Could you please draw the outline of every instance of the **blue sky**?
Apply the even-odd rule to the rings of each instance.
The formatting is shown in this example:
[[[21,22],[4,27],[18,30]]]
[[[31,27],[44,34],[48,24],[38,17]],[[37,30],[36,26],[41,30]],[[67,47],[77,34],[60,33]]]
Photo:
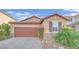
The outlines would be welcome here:
[[[22,20],[26,18],[30,17],[34,15],[35,16],[39,16],[37,17],[43,18],[52,14],[57,13],[58,13],[65,16],[72,16],[78,14],[79,14],[79,9],[5,9],[1,11],[6,11],[4,12],[17,20]]]

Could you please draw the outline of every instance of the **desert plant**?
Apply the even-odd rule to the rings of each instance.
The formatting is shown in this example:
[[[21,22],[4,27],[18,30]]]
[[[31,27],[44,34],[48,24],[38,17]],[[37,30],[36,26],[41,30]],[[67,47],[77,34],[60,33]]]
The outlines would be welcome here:
[[[77,32],[75,32],[75,30],[73,28],[66,26],[60,31],[58,32],[60,33],[57,33],[56,37],[55,37],[57,42],[58,42],[66,46],[66,47],[73,48],[77,48],[79,45],[78,43],[77,45],[77,41],[79,44],[79,33]]]
[[[44,39],[43,38],[44,29],[43,28],[39,28],[38,31],[38,35],[40,39]]]

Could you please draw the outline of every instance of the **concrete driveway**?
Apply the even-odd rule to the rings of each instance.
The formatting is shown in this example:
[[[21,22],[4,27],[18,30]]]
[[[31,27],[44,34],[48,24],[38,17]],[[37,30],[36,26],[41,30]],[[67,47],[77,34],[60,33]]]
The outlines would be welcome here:
[[[36,37],[13,37],[13,38],[1,41],[0,42],[0,49],[41,49],[42,47],[41,41]]]

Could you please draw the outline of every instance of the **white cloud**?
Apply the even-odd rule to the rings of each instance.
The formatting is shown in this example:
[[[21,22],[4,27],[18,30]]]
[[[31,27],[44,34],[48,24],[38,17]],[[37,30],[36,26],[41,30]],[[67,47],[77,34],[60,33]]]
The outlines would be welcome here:
[[[76,13],[71,13],[70,16],[74,16],[78,14]]]
[[[74,16],[78,14],[76,13],[72,13],[68,14],[64,14],[64,16]]]
[[[69,13],[63,15],[67,16],[74,16],[78,14],[79,14],[79,9],[64,9],[62,10],[67,12]]]
[[[24,12],[24,16],[25,15],[31,14],[28,12]]]
[[[22,13],[15,13],[16,16],[21,16],[25,14]]]
[[[12,14],[16,12],[13,11],[7,11],[7,13]]]
[[[32,16],[34,15],[28,15],[26,16],[19,17],[21,18],[18,20],[22,20]]]
[[[79,9],[63,9],[63,11],[67,11],[72,12],[79,13]]]
[[[27,17],[22,17],[19,19],[25,19]]]
[[[16,11],[15,15],[20,16],[26,16],[30,14],[29,12],[23,12],[25,13],[17,12]]]

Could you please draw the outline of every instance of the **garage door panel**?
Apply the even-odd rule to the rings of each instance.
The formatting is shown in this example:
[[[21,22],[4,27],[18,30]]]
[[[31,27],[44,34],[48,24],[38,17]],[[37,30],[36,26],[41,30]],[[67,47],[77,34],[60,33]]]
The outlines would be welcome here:
[[[33,37],[37,36],[37,28],[35,28],[27,27],[29,28],[25,27],[15,27],[14,32],[15,30],[15,36],[18,37]]]

